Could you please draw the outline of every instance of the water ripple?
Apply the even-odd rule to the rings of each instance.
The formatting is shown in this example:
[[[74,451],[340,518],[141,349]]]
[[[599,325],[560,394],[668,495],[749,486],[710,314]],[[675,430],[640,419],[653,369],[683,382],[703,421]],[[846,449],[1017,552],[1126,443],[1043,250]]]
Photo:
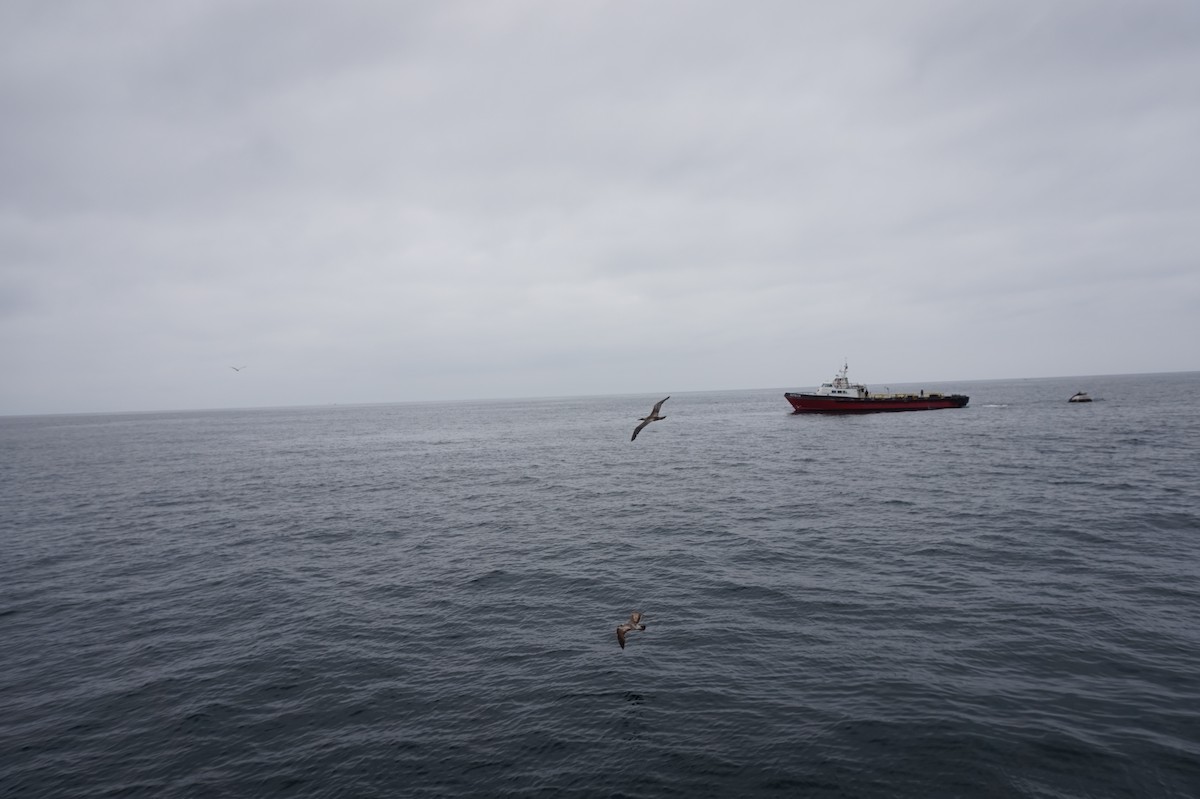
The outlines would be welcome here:
[[[0,527],[9,551],[0,568],[0,735],[0,795],[623,796],[1194,796],[1199,785],[1200,591],[1192,585],[1200,544],[1197,450],[1196,376],[1161,376],[1156,383],[1113,377],[1085,416],[1062,401],[1076,386],[1025,381],[953,387],[975,397],[964,411],[844,419],[789,416],[777,391],[679,395],[672,419],[627,442],[642,399],[617,397],[458,405],[450,415],[437,405],[0,420]],[[618,649],[613,628],[637,607],[648,627]]]

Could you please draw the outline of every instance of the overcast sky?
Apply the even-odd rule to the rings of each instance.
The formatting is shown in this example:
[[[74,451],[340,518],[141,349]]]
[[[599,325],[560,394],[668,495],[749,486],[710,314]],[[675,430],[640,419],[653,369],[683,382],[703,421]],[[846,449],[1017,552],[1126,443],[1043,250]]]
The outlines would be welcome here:
[[[173,0],[165,2],[5,0],[0,6],[0,414],[298,405],[757,388],[810,389],[849,359],[852,377],[874,383],[1200,370],[1200,4],[1193,1],[727,2]]]

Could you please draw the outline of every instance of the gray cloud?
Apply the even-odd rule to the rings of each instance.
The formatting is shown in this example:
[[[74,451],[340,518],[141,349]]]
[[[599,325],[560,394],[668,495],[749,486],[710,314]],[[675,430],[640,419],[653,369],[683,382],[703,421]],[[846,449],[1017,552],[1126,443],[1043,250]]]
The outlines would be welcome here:
[[[6,4],[0,11],[0,329],[0,413],[293,404],[778,386],[815,383],[847,355],[871,382],[1194,369],[1200,275],[1196,263],[1200,52],[1188,38],[1200,15],[1190,3],[1070,3],[1023,7],[999,3],[543,3],[259,2]]]

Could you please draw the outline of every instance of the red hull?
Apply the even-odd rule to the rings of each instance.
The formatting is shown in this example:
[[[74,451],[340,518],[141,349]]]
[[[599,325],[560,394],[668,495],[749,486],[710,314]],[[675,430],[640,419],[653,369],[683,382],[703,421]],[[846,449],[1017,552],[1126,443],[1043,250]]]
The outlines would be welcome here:
[[[836,413],[845,414],[929,410],[952,408],[961,408],[967,405],[970,397],[963,395],[945,395],[886,397],[873,398],[837,397],[822,395],[791,393],[785,393],[785,397],[794,409],[794,413]]]

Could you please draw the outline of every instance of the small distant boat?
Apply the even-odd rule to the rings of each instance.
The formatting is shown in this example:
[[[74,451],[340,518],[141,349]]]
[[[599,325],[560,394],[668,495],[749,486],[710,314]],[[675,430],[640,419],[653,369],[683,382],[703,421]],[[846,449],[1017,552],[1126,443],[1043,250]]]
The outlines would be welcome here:
[[[1073,403],[1084,403],[1093,401],[1091,397],[1085,392],[1080,391],[1076,393],[1069,398],[1068,402]]]
[[[843,368],[831,382],[824,383],[813,392],[800,393],[786,392],[784,397],[792,406],[795,413],[864,413],[961,408],[967,405],[969,396],[957,394],[928,393],[923,390],[916,394],[908,393],[873,393],[864,385],[850,382],[847,375],[848,365],[844,364]]]

